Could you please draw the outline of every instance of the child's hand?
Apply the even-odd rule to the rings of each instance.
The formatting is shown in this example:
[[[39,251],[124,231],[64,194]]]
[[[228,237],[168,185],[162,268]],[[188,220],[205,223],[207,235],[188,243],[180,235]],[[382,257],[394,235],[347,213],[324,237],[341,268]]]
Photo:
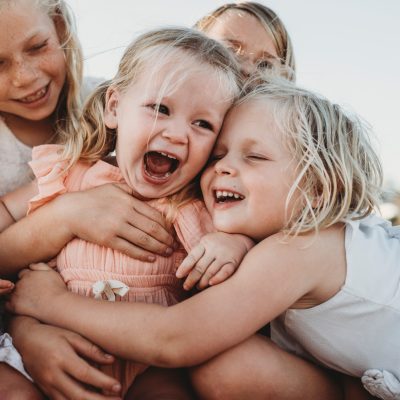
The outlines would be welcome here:
[[[20,280],[16,283],[15,288],[7,304],[7,309],[11,312],[16,314],[30,316],[34,318],[41,319],[46,313],[46,311],[59,295],[63,295],[67,290],[64,282],[59,274],[43,263],[31,265],[30,270],[26,269],[19,273]]]
[[[197,289],[203,289],[210,285],[214,285],[222,282],[231,276],[237,269],[245,255],[254,244],[251,239],[243,235],[222,233],[222,232],[208,234],[202,237],[198,245],[194,247],[179,267],[175,275],[179,278],[187,277],[183,286],[185,290],[189,290],[197,283]]]
[[[14,283],[10,281],[6,280],[4,280],[0,279],[0,296],[3,295],[10,293],[13,289],[14,287]]]

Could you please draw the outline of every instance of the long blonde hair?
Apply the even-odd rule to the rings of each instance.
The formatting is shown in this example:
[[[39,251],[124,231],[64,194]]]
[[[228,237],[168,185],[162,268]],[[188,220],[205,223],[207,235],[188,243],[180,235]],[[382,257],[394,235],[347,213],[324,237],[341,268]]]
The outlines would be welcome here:
[[[293,157],[292,161],[295,166],[297,175],[288,195],[285,208],[293,210],[287,217],[287,225],[284,231],[288,234],[296,234],[328,227],[338,222],[351,218],[362,218],[371,213],[378,204],[381,191],[382,171],[380,161],[371,144],[369,125],[356,115],[345,112],[339,105],[332,103],[321,96],[301,88],[286,80],[275,76],[257,76],[247,83],[244,88],[244,96],[239,100],[239,104],[254,100],[265,101],[265,107],[272,116],[276,125]]]
[[[27,0],[34,2],[53,22],[63,51],[65,56],[66,70],[66,77],[64,85],[59,97],[54,114],[55,130],[59,140],[64,141],[65,134],[76,128],[81,108],[81,102],[80,90],[82,82],[83,60],[81,46],[77,36],[75,21],[74,17],[67,3],[63,0]],[[0,7],[7,2],[10,3],[14,0],[0,0]]]
[[[273,10],[257,2],[251,2],[245,1],[241,2],[224,4],[212,12],[208,14],[195,23],[195,28],[206,33],[214,24],[219,17],[229,10],[234,10],[243,11],[255,17],[265,29],[269,36],[273,39],[276,50],[282,66],[285,66],[280,70],[290,79],[295,81],[295,75],[296,67],[293,47],[291,39],[283,22]]]

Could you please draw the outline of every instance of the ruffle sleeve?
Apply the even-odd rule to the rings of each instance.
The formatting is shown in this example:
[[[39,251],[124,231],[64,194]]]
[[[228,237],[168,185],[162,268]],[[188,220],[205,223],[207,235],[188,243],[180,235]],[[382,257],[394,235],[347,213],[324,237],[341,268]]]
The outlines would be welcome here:
[[[37,180],[38,188],[39,193],[29,201],[29,205],[28,214],[32,212],[44,204],[50,201],[59,195],[66,192],[65,180],[68,174],[66,170],[68,164],[68,160],[62,160],[61,156],[63,151],[63,147],[59,145],[41,145],[32,149],[32,161],[29,163]]]
[[[201,238],[207,233],[216,232],[216,230],[213,225],[211,217],[202,201],[197,200],[187,204],[179,209],[174,223],[174,227],[178,237],[187,252],[197,245]]]

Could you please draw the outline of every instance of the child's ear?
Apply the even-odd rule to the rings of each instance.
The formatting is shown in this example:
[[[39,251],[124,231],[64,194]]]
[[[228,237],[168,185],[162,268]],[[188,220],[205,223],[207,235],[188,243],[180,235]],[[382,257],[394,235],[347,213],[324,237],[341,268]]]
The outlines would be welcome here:
[[[118,93],[115,88],[109,87],[107,90],[106,95],[105,108],[104,121],[106,126],[110,129],[116,129],[118,125],[117,116],[117,112],[118,100],[119,96]]]

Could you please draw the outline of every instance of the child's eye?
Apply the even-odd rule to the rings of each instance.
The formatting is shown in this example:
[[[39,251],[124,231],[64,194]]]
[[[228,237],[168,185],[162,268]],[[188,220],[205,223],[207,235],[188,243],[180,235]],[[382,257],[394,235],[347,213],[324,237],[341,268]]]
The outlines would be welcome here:
[[[29,50],[31,52],[35,52],[40,50],[46,47],[48,43],[48,39],[44,40],[46,41],[41,42],[30,47]]]
[[[262,60],[257,64],[257,68],[261,70],[268,69],[272,68],[273,67],[273,63],[269,60]]]
[[[227,49],[231,51],[234,54],[239,56],[243,54],[243,52],[241,44],[230,41],[226,41]]]
[[[250,154],[246,157],[249,159],[255,161],[265,161],[269,159],[265,156],[258,154]]]
[[[162,104],[152,104],[151,107],[156,113],[162,113],[160,114],[170,115],[170,112],[168,107]]]
[[[198,120],[194,122],[194,126],[195,125],[199,127],[213,131],[213,126],[208,121],[202,120]]]

